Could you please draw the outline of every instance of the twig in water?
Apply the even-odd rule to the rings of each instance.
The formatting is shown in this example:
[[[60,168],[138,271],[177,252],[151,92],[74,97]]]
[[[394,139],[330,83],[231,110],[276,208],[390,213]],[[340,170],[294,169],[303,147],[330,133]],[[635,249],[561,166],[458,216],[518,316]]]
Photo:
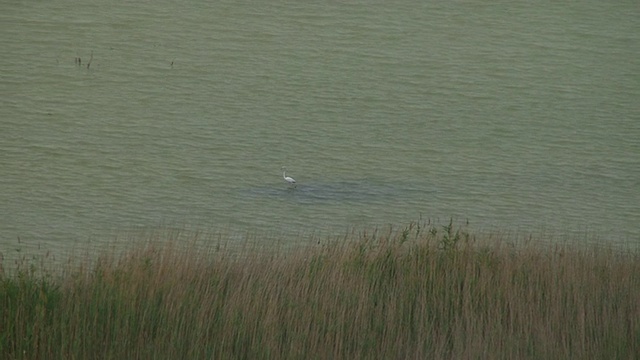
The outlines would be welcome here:
[[[93,58],[93,51],[91,51],[91,53],[89,61],[87,64],[87,69],[89,69],[91,62]]]

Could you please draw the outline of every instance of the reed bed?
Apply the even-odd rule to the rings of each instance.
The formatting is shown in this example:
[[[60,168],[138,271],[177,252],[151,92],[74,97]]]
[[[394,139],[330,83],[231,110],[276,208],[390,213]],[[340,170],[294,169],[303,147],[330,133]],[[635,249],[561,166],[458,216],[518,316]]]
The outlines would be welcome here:
[[[0,356],[4,359],[343,359],[373,358],[388,359],[556,359],[560,358],[635,359],[640,353],[640,260],[638,252],[572,245],[509,245],[498,236],[470,234],[453,226],[423,226],[413,223],[406,227],[383,232],[361,232],[302,248],[270,253],[247,250],[240,256],[211,248],[184,246],[176,242],[146,243],[123,254],[104,254],[90,262],[77,261],[61,271],[36,271],[28,264],[12,272],[0,272]]]

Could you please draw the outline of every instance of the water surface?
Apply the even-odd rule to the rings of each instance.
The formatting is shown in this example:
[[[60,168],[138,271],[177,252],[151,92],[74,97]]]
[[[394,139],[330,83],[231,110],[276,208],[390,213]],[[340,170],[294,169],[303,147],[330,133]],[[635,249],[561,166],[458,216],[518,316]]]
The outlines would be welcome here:
[[[639,9],[635,2],[614,2],[488,4],[481,2],[426,3],[409,0],[397,2],[269,2],[249,4],[230,2],[60,2],[3,2],[0,21],[0,246],[11,250],[20,241],[60,250],[79,242],[101,243],[129,230],[173,224],[195,228],[278,233],[285,237],[307,232],[339,233],[348,228],[403,223],[421,218],[469,220],[472,226],[525,232],[544,231],[563,234],[596,234],[600,241],[640,241],[640,42]],[[284,165],[298,182],[297,189],[288,189],[279,168]]]

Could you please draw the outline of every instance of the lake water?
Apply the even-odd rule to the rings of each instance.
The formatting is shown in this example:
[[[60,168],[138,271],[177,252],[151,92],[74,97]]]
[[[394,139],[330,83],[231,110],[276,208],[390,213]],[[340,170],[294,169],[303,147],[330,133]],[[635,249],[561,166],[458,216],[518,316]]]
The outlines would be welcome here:
[[[528,2],[321,1],[309,2],[277,1],[250,2],[212,1],[4,1],[0,1],[0,249],[10,253],[20,243],[61,250],[78,242],[101,243],[131,231],[171,226],[208,231],[271,233],[295,241],[297,234],[337,234],[348,228],[400,224],[419,219],[459,219],[476,228],[506,231],[593,235],[603,242],[640,242],[640,9],[636,1]],[[291,190],[282,178],[282,165],[299,184]]]

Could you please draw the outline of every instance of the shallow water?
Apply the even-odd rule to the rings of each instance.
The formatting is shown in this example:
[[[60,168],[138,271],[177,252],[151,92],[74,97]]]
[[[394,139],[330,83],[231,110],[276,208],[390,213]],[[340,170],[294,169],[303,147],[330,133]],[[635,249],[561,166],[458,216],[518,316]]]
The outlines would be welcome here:
[[[565,234],[594,234],[604,242],[640,242],[640,48],[639,7],[633,2],[487,4],[472,2],[425,3],[416,1],[237,4],[233,2],[118,2],[80,3],[63,0],[52,2],[5,2],[0,17],[0,172],[0,246],[12,250],[18,241],[61,250],[78,242],[101,243],[130,230],[174,224],[196,228],[278,233],[285,237],[307,232],[340,233],[346,228],[406,222],[420,218],[468,220],[472,226],[522,232],[541,231]],[[289,190],[279,170],[285,164],[299,185]]]

